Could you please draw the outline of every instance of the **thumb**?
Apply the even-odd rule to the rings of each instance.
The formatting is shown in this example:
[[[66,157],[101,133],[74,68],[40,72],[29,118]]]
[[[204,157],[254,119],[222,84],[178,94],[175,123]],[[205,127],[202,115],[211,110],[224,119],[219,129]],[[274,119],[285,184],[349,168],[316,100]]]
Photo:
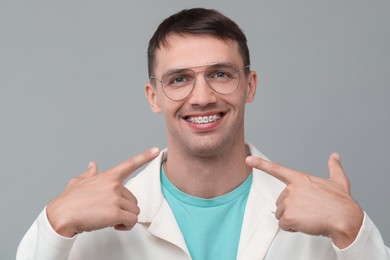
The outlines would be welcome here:
[[[338,183],[344,187],[345,191],[347,191],[350,195],[350,185],[349,180],[344,171],[341,164],[340,159],[340,155],[337,153],[332,153],[329,157],[328,163],[328,167],[330,176],[330,179]]]
[[[96,162],[92,161],[90,161],[88,165],[88,167],[86,171],[82,174],[80,174],[84,177],[90,177],[96,175],[98,172],[98,170]]]

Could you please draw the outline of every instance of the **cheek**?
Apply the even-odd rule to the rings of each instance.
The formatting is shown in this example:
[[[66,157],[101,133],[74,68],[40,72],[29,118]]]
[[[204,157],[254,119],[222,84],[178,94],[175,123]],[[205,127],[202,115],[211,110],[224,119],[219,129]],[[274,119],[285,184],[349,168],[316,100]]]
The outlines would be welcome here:
[[[182,105],[181,103],[177,101],[173,101],[165,97],[162,97],[159,101],[162,113],[164,114],[164,118],[167,120],[172,120],[172,118],[177,117],[178,113],[180,113],[180,109]]]
[[[168,99],[162,91],[160,88],[157,92],[156,99],[158,104],[161,109],[161,110],[165,115],[166,111],[168,111],[170,110],[170,106],[171,106],[170,102],[172,102],[172,101]]]
[[[241,87],[234,97],[234,101],[231,102],[234,102],[235,106],[239,106],[240,107],[245,106],[245,105],[248,101],[248,97],[249,97],[247,92],[248,92],[246,87],[242,86]]]

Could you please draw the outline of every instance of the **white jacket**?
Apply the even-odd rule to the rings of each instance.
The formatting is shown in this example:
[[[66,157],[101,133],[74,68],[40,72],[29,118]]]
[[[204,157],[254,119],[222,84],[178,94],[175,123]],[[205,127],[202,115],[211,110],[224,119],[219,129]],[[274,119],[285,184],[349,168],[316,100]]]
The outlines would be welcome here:
[[[131,231],[117,231],[111,228],[80,234],[72,238],[65,238],[57,234],[50,225],[44,209],[25,235],[18,248],[17,259],[58,260],[65,259],[74,260],[89,259],[98,260],[135,259],[139,260],[152,259],[187,260],[191,259],[183,237],[174,216],[161,191],[160,178],[160,164],[166,157],[166,149],[144,170],[125,185],[136,196],[141,212],[138,218],[138,222]],[[363,260],[390,259],[390,249],[385,246],[379,231],[366,214],[363,223],[356,240],[347,248],[340,251],[327,237],[317,237],[299,233],[290,233],[279,229],[277,220],[272,212],[275,212],[275,203],[280,193],[286,185],[273,177],[258,170],[253,169],[253,181],[248,198],[239,245],[237,259],[247,260],[254,259],[276,260],[280,259],[319,260],[346,259]],[[249,145],[251,154],[265,158],[255,147]]]

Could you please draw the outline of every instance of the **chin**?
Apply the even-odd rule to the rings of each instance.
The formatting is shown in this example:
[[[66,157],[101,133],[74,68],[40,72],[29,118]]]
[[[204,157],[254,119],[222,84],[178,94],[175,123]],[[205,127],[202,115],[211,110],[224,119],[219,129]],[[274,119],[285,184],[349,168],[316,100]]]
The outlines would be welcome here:
[[[210,157],[214,157],[220,155],[228,150],[231,151],[230,144],[231,140],[217,140],[213,139],[215,140],[199,140],[189,143],[187,143],[187,151],[194,156],[205,158]]]

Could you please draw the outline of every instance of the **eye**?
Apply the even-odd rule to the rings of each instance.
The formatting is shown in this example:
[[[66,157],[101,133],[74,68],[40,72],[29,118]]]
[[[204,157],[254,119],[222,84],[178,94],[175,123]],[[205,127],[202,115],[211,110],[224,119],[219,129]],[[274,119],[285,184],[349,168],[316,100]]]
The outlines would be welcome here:
[[[183,70],[179,71],[175,71],[166,75],[163,80],[163,83],[165,87],[173,88],[177,88],[181,87],[186,86],[192,83],[193,79],[194,78],[193,73],[185,71],[186,70]]]
[[[173,75],[167,79],[165,83],[166,87],[179,87],[184,86],[192,82],[192,81],[191,77],[184,75]]]
[[[227,72],[223,71],[219,71],[214,73],[214,77],[222,78],[224,77],[228,77],[230,76]]]
[[[179,84],[184,82],[188,80],[183,76],[177,76],[175,77],[170,80],[170,84]]]
[[[210,66],[207,70],[207,78],[209,78],[211,80],[228,80],[236,77],[236,70],[233,66],[222,64],[216,64],[218,65]]]
[[[232,77],[232,75],[228,70],[224,70],[218,69],[219,70],[214,70],[210,72],[207,76],[210,79],[220,80],[223,79],[228,79]]]

